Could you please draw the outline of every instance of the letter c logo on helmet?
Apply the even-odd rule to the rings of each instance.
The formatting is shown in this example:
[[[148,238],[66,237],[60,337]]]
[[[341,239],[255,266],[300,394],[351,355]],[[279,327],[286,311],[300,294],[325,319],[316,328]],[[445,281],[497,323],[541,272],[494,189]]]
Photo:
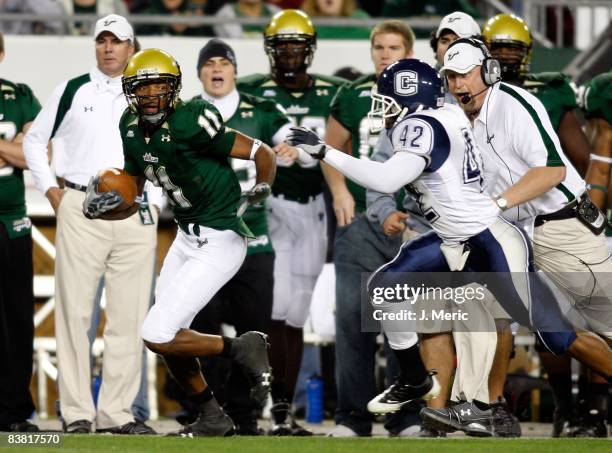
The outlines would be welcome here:
[[[402,71],[395,73],[394,88],[395,93],[399,95],[409,96],[418,93],[418,74],[414,71],[409,70],[405,71]]]

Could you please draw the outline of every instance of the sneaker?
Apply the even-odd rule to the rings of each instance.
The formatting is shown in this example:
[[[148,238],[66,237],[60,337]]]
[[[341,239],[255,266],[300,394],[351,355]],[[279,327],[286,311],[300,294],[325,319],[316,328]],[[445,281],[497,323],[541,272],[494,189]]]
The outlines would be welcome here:
[[[476,401],[468,402],[463,392],[461,392],[459,401],[449,407],[438,409],[426,407],[421,410],[420,415],[423,421],[424,425],[431,429],[443,431],[450,433],[459,430],[465,432],[468,436],[481,437],[489,437],[493,436],[492,422],[492,411],[487,404],[482,403],[480,408]]]
[[[553,427],[551,436],[554,438],[567,437],[569,436],[571,423],[570,417],[562,413],[556,408],[553,413]]]
[[[417,437],[419,434],[421,430],[421,426],[417,424],[413,425],[408,426],[397,433],[389,433],[389,437]]]
[[[7,425],[0,425],[0,431],[5,432],[38,432],[39,430],[38,426],[26,420],[19,422],[14,422]]]
[[[239,364],[244,367],[246,375],[251,385],[251,398],[258,404],[263,407],[267,401],[268,396],[272,380],[271,368],[269,363],[268,352],[269,343],[266,335],[260,332],[252,331],[243,334],[234,340],[232,344],[232,358]]]
[[[236,423],[235,428],[235,434],[241,436],[260,436],[265,434],[264,430],[258,427],[256,420],[252,422],[244,423],[239,423],[241,424]]]
[[[105,434],[147,435],[157,434],[155,430],[141,421],[132,421],[119,426],[107,428],[96,429],[96,433]]]
[[[360,437],[357,432],[356,432],[346,425],[339,424],[327,434],[327,437],[346,438]]]
[[[495,437],[521,437],[521,427],[517,417],[511,413],[507,405],[507,402],[502,398],[498,396],[498,401],[490,404],[493,414],[493,428]]]
[[[591,409],[577,428],[569,432],[568,437],[580,437],[603,438],[608,438],[608,428],[605,417],[601,416],[596,409]]]
[[[63,432],[69,434],[87,434],[91,433],[92,422],[84,419],[80,419],[67,425],[63,421]]]
[[[405,405],[413,401],[420,400],[427,400],[435,398],[440,394],[440,385],[435,375],[436,371],[430,371],[424,382],[417,386],[404,383],[399,379],[382,393],[378,395],[368,403],[367,408],[369,412],[376,414],[383,414],[397,412]]]
[[[167,434],[167,436],[194,437],[225,437],[235,435],[235,426],[231,419],[223,410],[214,399],[213,399],[202,405],[199,414],[194,422],[186,426],[178,431]]]
[[[290,422],[291,430],[291,436],[298,437],[304,437],[313,436],[313,432],[298,424],[295,420],[291,414],[290,413],[291,424]]]

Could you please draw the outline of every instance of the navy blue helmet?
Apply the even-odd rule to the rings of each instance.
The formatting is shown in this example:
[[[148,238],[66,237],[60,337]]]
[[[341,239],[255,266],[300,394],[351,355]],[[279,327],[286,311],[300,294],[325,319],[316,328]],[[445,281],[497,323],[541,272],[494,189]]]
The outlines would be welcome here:
[[[426,63],[416,59],[402,59],[388,66],[382,73],[378,79],[376,87],[372,91],[372,104],[368,116],[372,132],[378,132],[383,128],[389,118],[396,118],[394,124],[408,114],[426,108],[440,108],[444,103],[444,97],[442,81],[437,71]]]

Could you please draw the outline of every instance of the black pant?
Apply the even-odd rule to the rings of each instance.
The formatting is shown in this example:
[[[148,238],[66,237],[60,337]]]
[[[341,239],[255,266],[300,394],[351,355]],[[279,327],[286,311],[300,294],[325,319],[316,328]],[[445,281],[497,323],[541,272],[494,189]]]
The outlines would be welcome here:
[[[237,273],[217,294],[213,299],[194,319],[191,328],[203,333],[219,334],[221,323],[233,325],[238,335],[251,330],[267,332],[271,318],[274,280],[273,274],[274,262],[274,253],[269,252],[248,255]],[[203,362],[204,373],[209,384],[219,401],[225,401],[225,409],[237,425],[255,420],[259,407],[249,397],[250,387],[241,368],[221,358],[205,358]]]
[[[30,417],[35,408],[29,389],[32,373],[34,327],[33,322],[34,301],[33,288],[32,241],[31,235],[9,239],[4,223],[0,223],[0,355],[2,362],[0,369],[0,430],[5,429],[12,423],[23,421]]]

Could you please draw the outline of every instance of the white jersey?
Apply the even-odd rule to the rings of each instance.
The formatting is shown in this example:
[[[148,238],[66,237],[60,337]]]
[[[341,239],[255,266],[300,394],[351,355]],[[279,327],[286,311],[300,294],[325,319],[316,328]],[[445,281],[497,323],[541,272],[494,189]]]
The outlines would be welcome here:
[[[409,115],[388,132],[395,152],[407,152],[422,156],[427,160],[427,164],[421,176],[411,183],[407,189],[414,197],[425,217],[444,242],[452,243],[466,240],[488,228],[498,218],[499,208],[484,191],[482,158],[472,132],[470,123],[461,109],[454,105],[445,105],[441,108],[425,110]]]
[[[494,196],[502,193],[515,183],[531,168],[537,167],[566,166],[566,175],[564,181],[544,194],[519,206],[505,211],[503,216],[510,220],[520,222],[528,226],[535,216],[555,212],[581,195],[585,190],[586,184],[565,155],[543,104],[534,96],[525,90],[502,82],[491,87],[485,98],[481,112],[474,122],[474,135],[482,153],[486,171],[485,180],[488,193]]]

